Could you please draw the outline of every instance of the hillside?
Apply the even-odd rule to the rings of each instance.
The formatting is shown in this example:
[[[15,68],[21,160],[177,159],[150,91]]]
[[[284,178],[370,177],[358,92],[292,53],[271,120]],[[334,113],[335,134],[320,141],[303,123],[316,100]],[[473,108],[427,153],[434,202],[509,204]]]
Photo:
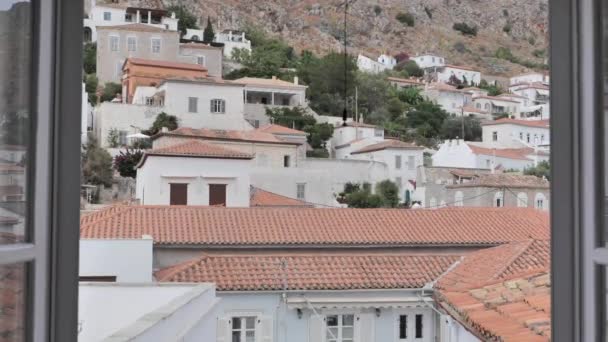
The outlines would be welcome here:
[[[522,65],[495,58],[496,50],[500,47],[506,48],[520,60],[542,65],[546,59],[545,52],[547,43],[548,11],[547,0],[530,0],[526,1],[508,0],[484,1],[478,0],[356,0],[350,7],[348,29],[352,51],[364,53],[373,57],[385,51],[393,54],[405,52],[411,55],[427,52],[437,53],[446,56],[450,64],[464,64],[477,67],[487,74],[508,75],[528,70]],[[183,4],[204,21],[209,15],[218,29],[239,29],[249,25],[255,25],[276,36],[281,37],[298,50],[308,49],[320,54],[341,49],[341,38],[343,30],[343,1],[339,0],[183,0],[179,1],[161,0],[122,0],[136,6],[166,6],[176,3]],[[475,37],[466,37],[452,29],[453,23],[463,22],[479,27],[479,34]],[[410,27],[398,21],[395,16],[400,13],[410,13],[414,18],[414,26]]]

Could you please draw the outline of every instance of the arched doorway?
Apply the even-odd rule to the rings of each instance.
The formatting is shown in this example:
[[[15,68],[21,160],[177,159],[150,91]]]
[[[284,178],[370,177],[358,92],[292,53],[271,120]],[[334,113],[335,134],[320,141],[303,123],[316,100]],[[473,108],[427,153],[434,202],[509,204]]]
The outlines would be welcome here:
[[[90,27],[84,27],[84,42],[91,42],[92,40],[92,31]]]

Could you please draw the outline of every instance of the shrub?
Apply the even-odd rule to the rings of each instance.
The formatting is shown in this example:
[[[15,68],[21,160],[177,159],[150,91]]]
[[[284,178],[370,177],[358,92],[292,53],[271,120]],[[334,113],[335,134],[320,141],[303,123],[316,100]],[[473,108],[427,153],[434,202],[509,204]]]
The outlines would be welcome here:
[[[120,135],[118,129],[114,128],[111,128],[108,133],[106,140],[107,143],[110,148],[115,148],[119,147],[120,143]]]
[[[512,29],[512,25],[509,23],[508,23],[503,26],[503,32],[508,33],[506,34],[510,34],[510,33]]]
[[[194,29],[199,29],[197,23],[197,19],[193,12],[189,10],[185,7],[181,5],[174,5],[166,8],[167,12],[173,12],[176,14],[176,18],[179,19],[178,24],[178,29],[182,35],[186,34],[187,28]]]
[[[114,158],[114,168],[122,177],[126,177],[135,178],[137,173],[135,167],[139,162],[143,156],[143,152],[140,150],[135,150],[127,149],[126,152],[121,151],[119,155]]]
[[[85,184],[112,186],[112,179],[113,175],[112,168],[112,157],[107,151],[99,146],[96,139],[91,135],[87,139],[87,144],[83,146],[82,161],[82,172]]]
[[[170,132],[178,128],[178,120],[176,116],[166,114],[165,112],[160,112],[157,116],[150,129],[141,132],[146,135],[151,136],[155,135],[161,131],[163,127],[166,127]]]
[[[536,42],[534,37],[530,36],[528,39],[529,44],[531,45],[535,45]]]
[[[400,12],[402,13],[397,14],[396,19],[403,24],[409,26],[409,27],[413,27],[415,25],[415,21],[414,16],[410,13],[406,13]]]
[[[459,23],[455,23],[454,22],[453,29],[460,32],[464,35],[471,36],[476,36],[478,32],[478,28],[475,26],[470,26],[467,24],[463,22]]]
[[[375,5],[374,8],[374,12],[376,15],[380,15],[382,13],[382,9],[379,5]]]
[[[533,51],[533,55],[538,58],[543,58],[545,55],[545,50],[543,49],[538,49]]]
[[[430,20],[431,18],[432,20],[432,10],[429,8],[425,6],[424,8],[425,12]]]
[[[122,92],[122,88],[121,84],[110,82],[106,83],[105,83],[102,94],[101,98],[101,102],[113,101],[112,100],[117,97],[116,96]]]
[[[87,43],[84,45],[83,56],[83,67],[85,74],[92,74],[96,73],[96,43]]]

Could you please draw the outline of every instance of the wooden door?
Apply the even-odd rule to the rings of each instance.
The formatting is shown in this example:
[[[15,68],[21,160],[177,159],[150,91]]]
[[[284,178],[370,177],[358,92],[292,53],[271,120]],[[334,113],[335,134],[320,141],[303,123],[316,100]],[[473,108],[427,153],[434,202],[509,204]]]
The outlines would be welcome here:
[[[226,184],[210,184],[209,187],[209,205],[212,206],[226,206]]]

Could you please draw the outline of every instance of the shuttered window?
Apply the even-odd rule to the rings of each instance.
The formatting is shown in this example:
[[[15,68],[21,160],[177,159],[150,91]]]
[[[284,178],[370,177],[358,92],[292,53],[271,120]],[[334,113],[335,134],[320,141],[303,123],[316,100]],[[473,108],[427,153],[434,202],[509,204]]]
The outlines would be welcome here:
[[[171,183],[170,186],[170,205],[187,205],[187,194],[188,184],[178,183]]]
[[[193,113],[197,113],[198,111],[197,106],[198,108],[198,98],[194,97],[189,97],[188,100],[188,112]]]

